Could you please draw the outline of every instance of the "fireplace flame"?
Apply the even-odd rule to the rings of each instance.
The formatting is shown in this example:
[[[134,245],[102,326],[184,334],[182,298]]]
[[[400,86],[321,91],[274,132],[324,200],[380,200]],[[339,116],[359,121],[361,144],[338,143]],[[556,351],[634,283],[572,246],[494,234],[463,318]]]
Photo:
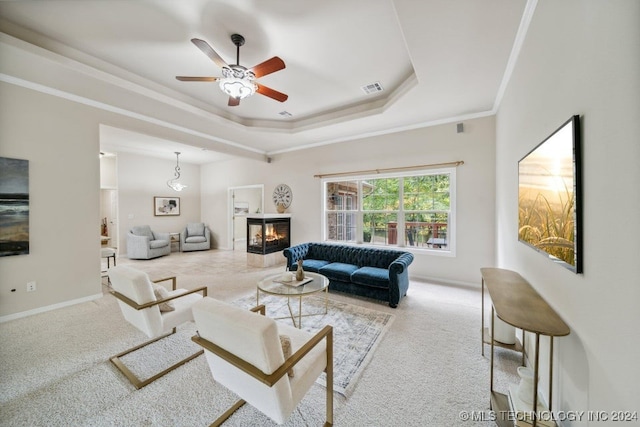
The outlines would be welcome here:
[[[274,227],[272,224],[268,224],[265,229],[265,240],[268,242],[276,241],[280,238],[276,232]]]
[[[265,242],[273,242],[277,241],[282,238],[280,237],[282,236],[278,235],[273,225],[269,224],[267,224],[265,228],[265,234],[264,238]],[[258,232],[255,236],[257,241],[261,242],[262,240],[262,233]]]

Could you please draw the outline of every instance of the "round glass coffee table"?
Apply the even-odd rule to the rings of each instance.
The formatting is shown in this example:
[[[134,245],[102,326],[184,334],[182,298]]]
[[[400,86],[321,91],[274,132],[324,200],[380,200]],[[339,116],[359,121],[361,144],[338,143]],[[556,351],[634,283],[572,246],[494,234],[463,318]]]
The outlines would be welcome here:
[[[305,272],[305,279],[311,279],[298,286],[296,281],[287,283],[280,280],[282,275],[280,274],[267,277],[257,283],[256,305],[259,305],[260,293],[262,292],[266,294],[283,297],[287,297],[287,305],[289,310],[290,316],[278,318],[275,319],[287,318],[290,317],[295,327],[301,328],[301,323],[302,317],[327,314],[329,280],[323,275],[309,272]],[[324,291],[325,296],[324,312],[302,314],[302,299],[307,296],[319,293]],[[298,308],[297,317],[293,312],[290,302],[291,298],[298,298]],[[296,316],[298,320],[296,325]]]

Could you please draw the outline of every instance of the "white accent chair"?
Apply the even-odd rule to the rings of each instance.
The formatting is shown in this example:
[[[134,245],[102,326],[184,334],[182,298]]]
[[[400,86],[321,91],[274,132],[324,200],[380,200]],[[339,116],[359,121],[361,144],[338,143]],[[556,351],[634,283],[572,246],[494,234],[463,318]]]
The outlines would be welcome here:
[[[110,360],[129,380],[138,390],[204,352],[200,351],[180,361],[161,372],[145,380],[139,379],[124,365],[120,358],[145,346],[168,336],[176,332],[176,327],[184,323],[193,321],[192,306],[207,295],[207,287],[202,287],[192,290],[176,289],[176,277],[170,277],[157,280],[152,282],[146,273],[128,266],[115,266],[108,271],[112,289],[111,294],[118,299],[118,303],[125,319],[131,324],[148,336],[151,340],[113,356]],[[168,291],[164,288],[155,290],[153,283],[172,280],[172,290]],[[163,295],[162,299],[156,296]]]
[[[181,252],[204,250],[210,250],[211,245],[210,229],[203,223],[188,223],[184,230],[180,234]]]
[[[131,259],[150,259],[170,254],[171,250],[171,242],[169,233],[153,232],[147,224],[142,226],[134,226],[127,235],[127,257]]]
[[[264,316],[264,304],[250,311],[207,297],[192,306],[198,334],[191,339],[202,346],[214,380],[238,395],[241,399],[214,422],[211,426],[219,426],[244,404],[248,403],[279,424],[285,423],[299,403],[323,371],[326,372],[326,427],[333,424],[333,328],[327,325],[315,335]],[[289,337],[291,345],[291,356],[285,359],[281,336]],[[261,316],[251,311],[260,311]]]

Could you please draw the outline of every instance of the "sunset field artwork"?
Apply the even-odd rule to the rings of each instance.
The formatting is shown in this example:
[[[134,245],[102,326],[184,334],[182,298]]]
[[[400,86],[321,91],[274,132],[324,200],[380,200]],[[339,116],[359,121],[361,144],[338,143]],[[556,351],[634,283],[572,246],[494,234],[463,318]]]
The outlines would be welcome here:
[[[519,192],[518,196],[519,212],[519,227],[518,234],[519,240],[539,251],[545,253],[557,262],[564,263],[571,269],[577,269],[577,236],[578,232],[576,194],[577,185],[574,124],[572,119],[554,133],[519,162]]]

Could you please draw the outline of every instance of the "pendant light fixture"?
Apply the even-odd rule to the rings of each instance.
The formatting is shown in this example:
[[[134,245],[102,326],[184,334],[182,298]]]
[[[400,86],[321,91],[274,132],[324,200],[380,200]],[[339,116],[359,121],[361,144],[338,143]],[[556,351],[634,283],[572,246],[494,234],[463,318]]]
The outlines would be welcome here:
[[[179,158],[180,152],[175,152],[176,156],[176,158],[175,177],[167,182],[167,185],[172,189],[179,192],[186,188],[187,186],[178,182],[180,175]]]

